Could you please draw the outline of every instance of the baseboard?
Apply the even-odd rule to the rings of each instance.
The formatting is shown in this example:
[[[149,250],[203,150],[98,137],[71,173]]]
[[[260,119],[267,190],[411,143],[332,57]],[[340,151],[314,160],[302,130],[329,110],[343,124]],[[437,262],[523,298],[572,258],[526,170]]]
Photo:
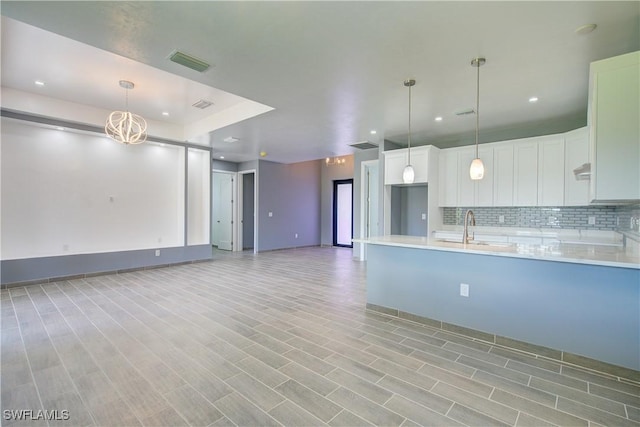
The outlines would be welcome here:
[[[533,344],[476,330],[405,312],[392,308],[366,303],[366,309],[377,313],[410,321],[432,328],[459,335],[466,338],[514,351],[593,371],[603,374],[640,383],[640,372],[632,369],[615,365],[572,353]]]

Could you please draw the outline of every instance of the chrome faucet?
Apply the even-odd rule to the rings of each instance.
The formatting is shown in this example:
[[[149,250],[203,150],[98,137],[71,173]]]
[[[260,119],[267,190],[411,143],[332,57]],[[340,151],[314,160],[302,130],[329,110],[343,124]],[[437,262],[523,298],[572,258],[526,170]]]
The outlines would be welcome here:
[[[469,235],[468,227],[469,223],[469,217],[471,220],[471,226],[475,226],[476,225],[475,216],[473,212],[470,209],[466,211],[464,221],[464,228],[462,240],[462,243],[467,244],[471,240],[473,240],[473,237],[470,238]]]

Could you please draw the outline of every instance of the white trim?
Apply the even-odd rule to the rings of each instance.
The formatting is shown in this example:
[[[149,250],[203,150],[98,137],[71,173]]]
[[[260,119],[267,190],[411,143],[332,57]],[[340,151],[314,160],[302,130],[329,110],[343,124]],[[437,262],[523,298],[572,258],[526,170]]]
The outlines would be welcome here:
[[[360,238],[363,239],[369,237],[365,235],[366,231],[366,214],[369,210],[364,208],[367,204],[366,198],[369,189],[366,178],[366,173],[367,167],[378,166],[379,169],[379,159],[374,159],[376,160],[361,161],[360,182]],[[358,258],[361,262],[366,260],[366,244],[360,243],[359,248],[359,254]]]
[[[233,222],[232,227],[232,251],[235,251],[238,242],[237,223],[237,204],[238,199],[237,184],[235,185],[233,184],[238,182],[238,173],[229,171],[216,169],[212,169],[211,176],[212,174],[212,185],[213,183],[213,174],[218,173],[231,175],[232,179],[232,201],[233,199],[232,208],[232,212],[231,217]],[[211,219],[210,241],[213,245],[213,209],[211,209]],[[211,195],[211,203],[213,208],[213,184],[210,189]]]

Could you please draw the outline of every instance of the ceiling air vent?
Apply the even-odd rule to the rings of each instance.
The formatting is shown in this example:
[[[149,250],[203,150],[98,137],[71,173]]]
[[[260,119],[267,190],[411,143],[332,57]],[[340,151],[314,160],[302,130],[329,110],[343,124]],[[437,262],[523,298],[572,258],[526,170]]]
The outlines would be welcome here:
[[[176,63],[184,66],[191,69],[199,72],[203,72],[207,70],[211,65],[203,61],[192,56],[179,51],[175,51],[169,58],[170,60]]]
[[[467,108],[469,109],[464,109],[455,111],[455,114],[458,116],[463,116],[475,114],[475,110],[472,108]]]
[[[353,144],[349,145],[355,148],[364,150],[373,148],[377,148],[378,146],[377,144],[367,141],[362,141],[364,142],[360,142]]]
[[[191,105],[194,107],[201,109],[205,109],[209,107],[214,104],[213,102],[202,99]]]

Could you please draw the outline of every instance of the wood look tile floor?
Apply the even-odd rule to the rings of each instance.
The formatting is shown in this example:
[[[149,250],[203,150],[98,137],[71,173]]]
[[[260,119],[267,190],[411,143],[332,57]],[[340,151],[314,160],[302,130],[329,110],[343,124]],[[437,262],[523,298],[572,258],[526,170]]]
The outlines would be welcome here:
[[[559,426],[640,425],[640,388],[637,383],[506,350],[407,321],[366,311],[366,264],[352,259],[350,250],[338,248],[307,248],[258,254],[217,252],[213,262],[201,263],[1,290],[2,348],[1,373],[3,425],[224,426],[321,426],[403,426],[426,425],[449,426]],[[67,410],[69,420],[7,421],[10,410]]]

